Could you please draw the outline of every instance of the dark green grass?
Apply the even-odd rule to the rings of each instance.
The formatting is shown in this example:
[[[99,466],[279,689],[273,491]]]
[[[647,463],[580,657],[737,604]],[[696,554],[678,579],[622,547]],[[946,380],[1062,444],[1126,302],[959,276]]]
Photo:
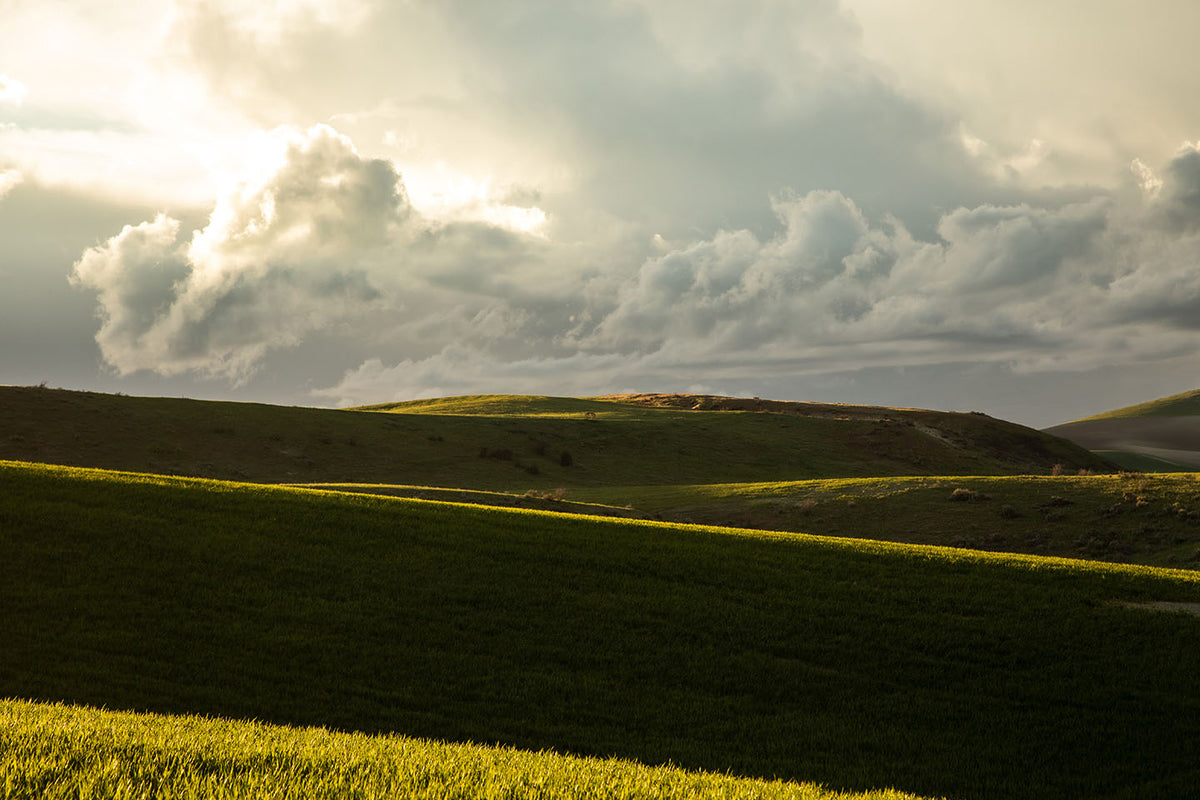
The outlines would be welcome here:
[[[923,477],[831,479],[809,481],[685,486],[613,487],[571,490],[569,498],[605,503],[624,503],[664,519],[707,524],[832,535],[881,540],[1196,569],[1200,567],[1200,481],[1195,473],[1128,475]],[[956,488],[970,493],[966,502],[951,499]]]
[[[1128,601],[1200,602],[1200,581],[1191,573],[789,535],[775,535],[217,483],[146,478],[8,464],[0,473],[0,695],[179,713],[191,712],[628,758],[740,775],[818,781],[841,789],[895,788],[948,797],[1190,797],[1200,780],[1194,745],[1200,738],[1200,619],[1129,608]]]
[[[413,484],[517,493],[558,487],[780,480],[835,476],[930,474],[1007,474],[1048,471],[1056,463],[1105,470],[1104,461],[1069,443],[1029,429],[976,415],[877,409],[877,419],[861,409],[846,417],[648,408],[612,401],[563,398],[491,397],[422,401],[393,408],[396,413],[302,408],[161,398],[141,398],[23,387],[0,387],[0,459],[275,483],[323,482]]]
[[[443,743],[393,735],[342,734],[322,728],[303,729],[221,719],[124,713],[85,708],[0,700],[0,795],[41,800],[111,800],[115,798],[216,798],[258,800],[340,800],[388,798],[568,798],[623,797],[701,800],[918,800],[914,796],[890,791],[846,795],[809,784],[760,781],[666,767],[649,767],[626,761],[587,759],[503,748]]]

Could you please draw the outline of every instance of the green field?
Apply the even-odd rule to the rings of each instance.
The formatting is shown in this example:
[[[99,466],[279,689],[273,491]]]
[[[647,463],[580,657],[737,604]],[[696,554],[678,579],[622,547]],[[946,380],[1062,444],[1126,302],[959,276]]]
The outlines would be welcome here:
[[[1194,742],[1200,741],[1200,619],[1188,613],[1150,610],[1148,602],[1200,604],[1200,575],[1191,572],[800,535],[743,531],[7,463],[0,473],[0,696],[176,714],[199,714],[591,755],[750,777],[816,782],[851,791],[893,787],[927,797],[1189,797],[1200,780]]]
[[[912,795],[891,791],[844,794],[808,784],[756,780],[642,765],[630,761],[589,759],[506,748],[453,744],[393,735],[374,736],[188,716],[136,714],[15,701],[0,701],[0,789],[5,797],[68,800],[159,797],[264,800],[348,800],[399,797],[434,800],[449,797],[516,798],[558,798],[631,797],[663,800],[713,798],[744,800],[918,800]]]

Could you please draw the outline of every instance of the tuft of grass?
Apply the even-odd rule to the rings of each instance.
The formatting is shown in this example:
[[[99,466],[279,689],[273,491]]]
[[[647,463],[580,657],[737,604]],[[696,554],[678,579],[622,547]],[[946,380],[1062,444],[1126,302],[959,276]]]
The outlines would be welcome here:
[[[855,792],[889,786],[926,796],[1188,797],[1200,780],[1193,744],[1200,739],[1199,619],[1136,609],[1130,603],[1200,601],[1200,575],[1188,572],[799,535],[608,519],[153,476],[2,464],[0,482],[0,696],[179,714],[201,714],[563,752],[752,777],[807,781]],[[990,504],[951,504],[939,487],[939,508],[973,510]],[[1068,498],[1067,477],[1054,490]]]
[[[345,734],[322,728],[297,728],[215,718],[131,713],[0,699],[0,784],[6,797],[83,800],[131,797],[214,797],[254,800],[293,798],[343,800],[388,797],[423,798],[579,798],[612,797],[759,800],[920,800],[916,796],[891,790],[843,793],[808,784],[758,780],[665,767],[652,767],[625,760],[570,757],[551,752],[439,742],[392,735]]]

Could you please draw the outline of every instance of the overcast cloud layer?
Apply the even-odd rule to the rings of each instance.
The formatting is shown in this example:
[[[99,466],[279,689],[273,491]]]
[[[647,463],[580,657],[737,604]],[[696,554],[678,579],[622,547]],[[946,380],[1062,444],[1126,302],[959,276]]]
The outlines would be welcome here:
[[[1046,41],[1046,31],[1016,24],[1023,5],[952,15],[966,37],[989,28],[1007,38],[969,52],[952,44],[941,2],[913,3],[909,19],[876,2],[472,2],[344,3],[298,0],[247,10],[243,3],[106,4],[15,1],[0,36],[0,273],[9,288],[0,301],[0,381],[311,404],[359,404],[442,394],[513,392],[557,394],[693,390],[802,399],[980,409],[1038,426],[1200,385],[1200,113],[1190,112],[1191,51],[1171,51],[1178,23],[1160,7],[1140,15],[1119,5],[1052,4],[1042,24],[1063,26],[1063,61],[1029,46]],[[1096,103],[1108,79],[1114,99],[1138,97],[1136,118]],[[1092,78],[1067,59],[1102,59],[1108,71]],[[1099,57],[1123,29],[1129,51]],[[1183,75],[1178,90],[1162,85],[1167,63]]]

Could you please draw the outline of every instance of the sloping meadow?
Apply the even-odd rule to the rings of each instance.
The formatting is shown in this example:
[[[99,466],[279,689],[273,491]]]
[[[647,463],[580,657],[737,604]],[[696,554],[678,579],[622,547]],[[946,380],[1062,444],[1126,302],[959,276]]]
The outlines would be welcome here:
[[[450,504],[6,463],[0,468],[0,696],[182,714],[189,713],[543,749],[855,789],[895,788],[930,797],[1186,797],[1200,781],[1194,746],[1200,739],[1200,619],[1186,613],[1149,611],[1136,603],[1200,603],[1200,578],[1194,573],[893,544],[472,507]]]

